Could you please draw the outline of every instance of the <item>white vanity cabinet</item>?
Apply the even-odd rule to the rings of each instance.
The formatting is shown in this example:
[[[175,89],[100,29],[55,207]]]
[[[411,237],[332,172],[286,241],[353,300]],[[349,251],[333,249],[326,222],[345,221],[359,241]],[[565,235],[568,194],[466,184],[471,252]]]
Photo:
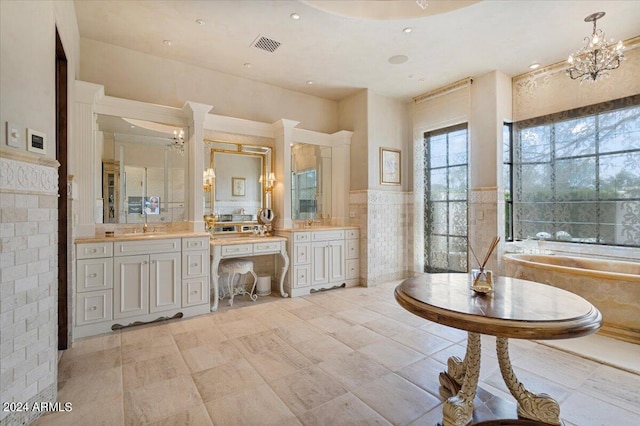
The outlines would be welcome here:
[[[163,317],[168,318],[180,313],[184,316],[189,316],[209,312],[209,277],[207,268],[209,256],[209,237],[197,235],[193,237],[161,237],[153,235],[136,239],[77,243],[76,320],[74,324],[74,337],[83,337],[110,331],[113,326],[126,326],[136,322],[149,322]]]
[[[326,228],[322,230],[311,228],[277,230],[276,235],[287,237],[287,251],[291,254],[292,258],[289,272],[286,276],[284,284],[286,290],[292,297],[310,294],[312,291],[343,286],[354,286],[359,285],[358,241],[359,233],[358,228]]]

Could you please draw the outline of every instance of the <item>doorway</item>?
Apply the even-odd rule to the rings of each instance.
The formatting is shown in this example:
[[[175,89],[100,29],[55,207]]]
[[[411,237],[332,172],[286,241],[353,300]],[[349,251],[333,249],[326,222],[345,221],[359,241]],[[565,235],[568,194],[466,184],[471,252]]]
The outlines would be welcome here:
[[[67,178],[68,174],[67,145],[67,109],[68,105],[67,60],[59,34],[56,27],[56,63],[55,67],[56,101],[56,159],[60,165],[58,171],[58,216],[57,220],[58,236],[57,240],[58,280],[58,350],[68,349],[69,344],[69,332],[68,279],[68,249],[69,239],[68,230],[68,189]]]

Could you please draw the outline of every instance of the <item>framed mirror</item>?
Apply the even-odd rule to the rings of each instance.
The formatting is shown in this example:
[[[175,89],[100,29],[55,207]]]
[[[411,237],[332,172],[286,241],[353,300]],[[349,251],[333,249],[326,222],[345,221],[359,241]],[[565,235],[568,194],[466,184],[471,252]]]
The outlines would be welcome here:
[[[188,195],[188,157],[185,145],[187,138],[186,129],[179,127],[156,122],[102,114],[96,114],[97,131],[95,136],[96,152],[100,153],[101,171],[100,188],[96,188],[96,223],[114,223],[112,224],[181,222],[187,220],[186,203]]]
[[[261,210],[266,207],[270,207],[270,199],[273,182],[273,156],[271,147],[259,146],[205,139],[205,147],[209,162],[205,166],[204,186],[205,202],[204,208],[206,221],[211,233],[222,234],[253,232],[259,225],[258,216]],[[208,175],[206,169],[211,169]]]
[[[291,196],[292,220],[306,220],[327,219],[331,218],[332,170],[332,149],[328,146],[299,143],[291,146]]]

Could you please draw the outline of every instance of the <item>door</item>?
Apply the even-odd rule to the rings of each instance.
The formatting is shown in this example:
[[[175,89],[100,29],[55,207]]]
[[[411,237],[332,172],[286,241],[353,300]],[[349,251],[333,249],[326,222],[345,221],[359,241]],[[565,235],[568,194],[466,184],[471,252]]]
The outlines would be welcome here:
[[[149,290],[150,292],[150,312],[157,312],[172,309],[179,309],[181,306],[181,285],[182,281],[181,266],[181,253],[150,254]]]
[[[328,247],[328,242],[314,242],[312,245],[312,280],[311,285],[325,284],[329,282],[329,270]]]
[[[149,311],[149,255],[139,255],[137,256],[131,256],[114,258],[114,318],[116,319],[147,314]]]
[[[329,274],[329,282],[335,282],[344,281],[346,278],[345,246],[345,241],[330,241],[328,248]]]

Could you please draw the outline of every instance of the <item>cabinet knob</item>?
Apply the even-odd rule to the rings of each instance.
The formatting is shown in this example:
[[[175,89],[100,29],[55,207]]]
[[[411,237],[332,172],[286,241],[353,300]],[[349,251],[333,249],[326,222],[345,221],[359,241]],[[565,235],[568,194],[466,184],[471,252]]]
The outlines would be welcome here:
[[[199,265],[197,263],[193,263],[189,266],[193,267],[197,267]]]
[[[146,261],[141,262],[146,265],[147,264],[149,263],[145,260]]]
[[[89,276],[89,278],[93,278],[97,277],[97,274],[95,273],[91,273],[93,274],[89,274],[88,278]]]
[[[90,249],[89,248],[88,253],[96,253],[97,251],[97,249],[93,248],[94,249]]]
[[[196,290],[194,290],[189,293],[193,295],[198,294],[198,291]]]
[[[95,311],[97,310],[97,306],[93,306],[89,308],[89,311]]]

